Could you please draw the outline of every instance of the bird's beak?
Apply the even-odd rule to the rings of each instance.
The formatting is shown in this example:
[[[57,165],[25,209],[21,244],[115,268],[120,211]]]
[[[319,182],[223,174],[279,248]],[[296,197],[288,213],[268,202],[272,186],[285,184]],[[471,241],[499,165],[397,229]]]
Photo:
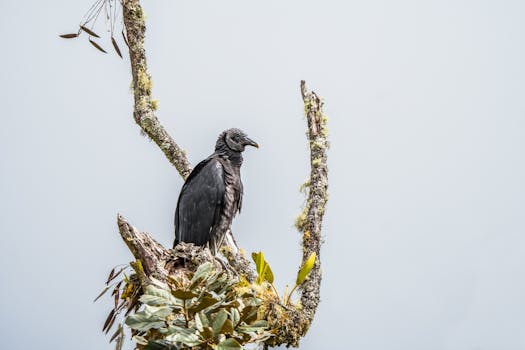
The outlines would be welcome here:
[[[244,145],[249,145],[255,147],[255,148],[259,148],[259,145],[254,141],[249,138],[246,138],[244,143],[246,144]]]

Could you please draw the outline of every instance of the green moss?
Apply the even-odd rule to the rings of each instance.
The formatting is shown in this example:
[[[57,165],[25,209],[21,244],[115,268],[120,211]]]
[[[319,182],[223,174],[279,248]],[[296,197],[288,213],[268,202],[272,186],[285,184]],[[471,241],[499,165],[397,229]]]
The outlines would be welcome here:
[[[157,99],[153,99],[151,102],[151,107],[153,110],[157,110],[158,108],[159,100]]]
[[[137,87],[142,90],[146,92],[149,95],[151,92],[152,87],[152,83],[151,79],[147,73],[144,68],[140,67],[137,72]]]

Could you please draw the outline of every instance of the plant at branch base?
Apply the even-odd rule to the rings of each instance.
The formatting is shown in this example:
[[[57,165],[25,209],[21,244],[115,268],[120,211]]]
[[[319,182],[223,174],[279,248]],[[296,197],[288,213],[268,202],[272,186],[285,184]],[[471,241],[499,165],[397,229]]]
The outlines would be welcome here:
[[[108,52],[98,43],[94,40],[101,38],[98,34],[94,32],[94,28],[102,13],[109,31],[112,46],[120,58],[123,58],[120,48],[114,35],[115,30],[115,26],[119,19],[119,15],[121,12],[121,0],[97,0],[91,7],[85,15],[80,24],[77,32],[59,35],[61,38],[68,39],[73,39],[79,37],[83,31],[88,35],[88,40],[91,45],[101,52],[106,53]],[[122,37],[126,45],[128,45],[126,36],[121,29]]]
[[[252,253],[252,258],[256,265],[256,269],[258,276],[255,283],[260,285],[266,282],[270,285],[274,292],[277,297],[280,297],[273,283],[274,281],[274,276],[269,264],[265,259],[262,252],[254,253],[256,252]],[[313,252],[301,267],[298,273],[295,284],[291,291],[289,293],[285,292],[282,299],[285,306],[290,304],[292,294],[306,279],[311,271],[314,265],[317,253]]]
[[[167,284],[153,279],[138,300],[143,305],[125,319],[125,324],[132,329],[132,338],[138,349],[153,350],[189,349],[193,348],[227,350],[242,349],[244,344],[264,341],[272,336],[266,321],[259,318],[259,308],[261,301],[254,293],[247,282],[233,277],[222,271],[216,271],[210,262],[206,262],[198,267],[196,273],[183,273],[177,276],[169,276]]]

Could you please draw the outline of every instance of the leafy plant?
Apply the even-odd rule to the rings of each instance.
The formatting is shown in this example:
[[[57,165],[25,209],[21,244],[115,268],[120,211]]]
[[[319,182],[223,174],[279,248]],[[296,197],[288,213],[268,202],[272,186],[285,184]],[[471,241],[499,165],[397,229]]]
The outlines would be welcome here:
[[[242,349],[244,344],[263,341],[272,336],[266,321],[258,319],[258,307],[261,303],[246,283],[232,277],[221,271],[216,271],[210,262],[201,265],[190,279],[182,275],[177,278],[170,276],[167,284],[153,279],[153,284],[148,286],[139,300],[143,305],[139,311],[127,317],[124,323],[133,330],[133,339],[140,349],[151,350],[190,349],[190,348],[227,350]]]
[[[268,282],[273,289],[277,297],[279,297],[279,294],[276,289],[273,283],[274,281],[274,276],[269,264],[265,259],[262,252],[254,253],[256,252],[252,253],[252,258],[256,265],[256,269],[258,276],[255,283],[260,285],[264,282]],[[292,294],[306,279],[311,271],[315,263],[316,258],[316,254],[314,251],[308,258],[302,266],[299,271],[296,280],[295,284],[290,293],[285,293],[282,299],[286,306],[290,304]]]

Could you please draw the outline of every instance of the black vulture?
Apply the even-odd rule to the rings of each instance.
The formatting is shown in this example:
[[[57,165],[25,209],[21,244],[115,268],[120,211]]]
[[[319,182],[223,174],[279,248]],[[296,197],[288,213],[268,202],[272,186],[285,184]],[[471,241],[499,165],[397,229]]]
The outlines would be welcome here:
[[[230,226],[233,218],[241,210],[243,191],[243,186],[240,175],[240,170],[243,160],[242,153],[247,145],[259,148],[258,144],[252,140],[241,130],[233,128],[221,133],[217,140],[214,153],[197,165],[187,178],[180,193],[175,214],[175,239],[174,246],[180,242],[193,243],[200,246],[208,245],[211,251],[215,255],[219,249],[226,233]]]

